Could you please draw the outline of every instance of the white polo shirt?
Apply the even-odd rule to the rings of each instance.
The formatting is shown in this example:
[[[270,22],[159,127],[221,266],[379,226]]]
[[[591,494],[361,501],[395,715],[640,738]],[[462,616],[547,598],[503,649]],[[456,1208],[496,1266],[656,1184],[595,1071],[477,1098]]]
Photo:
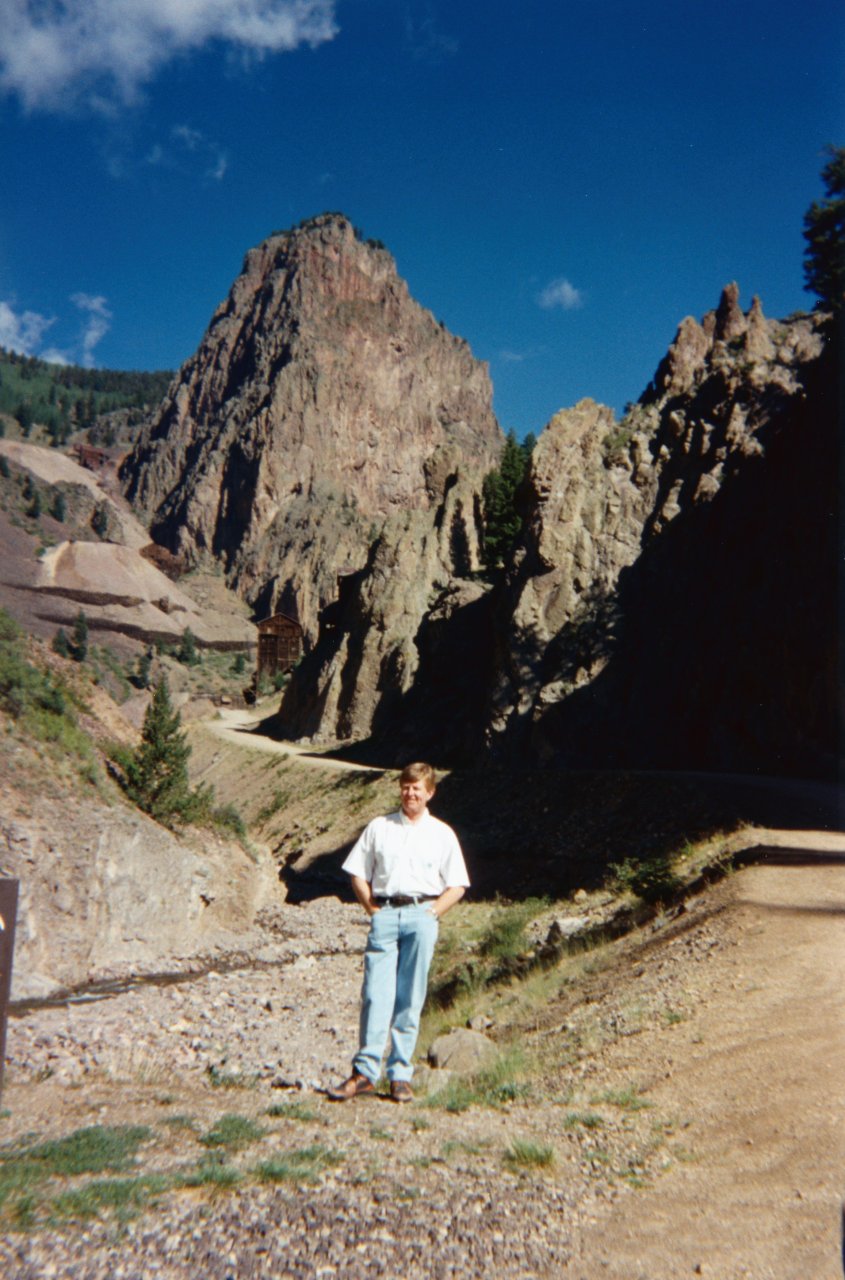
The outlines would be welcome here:
[[[426,811],[416,822],[411,822],[401,810],[375,819],[368,824],[343,864],[343,869],[351,875],[362,877],[370,883],[374,896],[411,895],[416,894],[438,896],[447,888],[470,885],[459,842],[452,828]]]

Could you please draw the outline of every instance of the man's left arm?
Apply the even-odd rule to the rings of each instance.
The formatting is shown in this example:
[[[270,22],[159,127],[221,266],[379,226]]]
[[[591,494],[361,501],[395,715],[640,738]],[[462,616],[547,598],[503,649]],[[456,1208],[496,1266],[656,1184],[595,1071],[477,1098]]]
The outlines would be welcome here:
[[[432,908],[439,919],[464,896],[469,880],[461,848],[454,831],[450,828],[446,828],[446,846],[441,866],[442,883],[447,885],[432,904]]]
[[[453,906],[464,896],[465,890],[464,886],[452,886],[445,889],[436,900],[431,903],[431,909],[438,918],[442,918],[446,913]]]

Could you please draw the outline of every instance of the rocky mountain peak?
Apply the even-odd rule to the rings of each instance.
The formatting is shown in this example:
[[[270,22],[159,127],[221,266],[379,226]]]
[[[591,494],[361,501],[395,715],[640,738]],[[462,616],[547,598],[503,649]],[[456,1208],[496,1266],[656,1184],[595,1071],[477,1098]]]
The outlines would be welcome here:
[[[377,531],[399,511],[434,511],[442,505],[442,483],[456,472],[447,454],[470,486],[475,488],[501,446],[501,433],[492,411],[492,391],[486,366],[411,297],[390,253],[377,241],[365,241],[343,214],[323,214],[288,231],[275,233],[248,253],[226,300],[217,308],[197,353],[182,367],[155,419],[121,469],[127,496],[148,520],[155,539],[194,564],[211,557],[223,565],[230,583],[262,613],[278,607],[297,616],[313,638],[320,609],[335,596],[338,568],[362,568]],[[477,546],[472,500],[462,503],[466,545]]]

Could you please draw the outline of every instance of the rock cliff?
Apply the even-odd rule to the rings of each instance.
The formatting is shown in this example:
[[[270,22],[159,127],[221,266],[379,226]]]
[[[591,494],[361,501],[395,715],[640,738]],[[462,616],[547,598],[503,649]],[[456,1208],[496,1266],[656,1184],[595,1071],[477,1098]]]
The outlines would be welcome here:
[[[556,416],[539,438],[530,473],[526,529],[498,603],[496,675],[486,738],[495,756],[585,766],[689,767],[814,773],[831,768],[835,746],[836,418],[832,352],[825,346],[825,317],[800,315],[781,323],[765,320],[758,298],[746,314],[739,307],[737,286],[731,284],[701,323],[687,317],[647,391],[618,424],[611,411],[588,400]]]
[[[767,321],[758,299],[743,313],[736,284],[700,322],[687,317],[642,399],[617,423],[613,411],[588,399],[554,417],[538,440],[525,490],[526,527],[503,580],[493,590],[445,571],[432,529],[407,524],[379,545],[326,617],[319,645],[295,678],[281,705],[281,731],[288,736],[365,739],[368,758],[384,760],[428,753],[441,764],[491,759],[524,766],[703,768],[803,773],[829,772],[835,752],[837,447],[833,355],[820,314]],[[450,516],[446,505],[435,523],[442,537]]]
[[[477,540],[473,492],[501,445],[487,369],[410,296],[390,254],[375,242],[363,242],[344,216],[326,214],[288,232],[275,234],[249,253],[226,301],[218,308],[196,355],[181,369],[159,411],[120,472],[127,497],[149,523],[154,539],[196,565],[210,556],[224,565],[228,580],[260,615],[279,608],[297,617],[313,641],[320,610],[336,598],[338,572],[362,570],[389,527],[406,520],[431,538],[435,517],[449,507],[453,541],[474,562]]]

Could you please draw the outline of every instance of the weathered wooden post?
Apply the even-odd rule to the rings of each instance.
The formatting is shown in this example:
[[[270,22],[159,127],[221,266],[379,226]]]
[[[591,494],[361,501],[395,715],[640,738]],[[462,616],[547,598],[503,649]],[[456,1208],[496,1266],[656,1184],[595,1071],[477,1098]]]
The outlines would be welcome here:
[[[14,879],[0,879],[0,1097],[2,1092],[5,1055],[7,1020],[10,995],[19,881]]]

